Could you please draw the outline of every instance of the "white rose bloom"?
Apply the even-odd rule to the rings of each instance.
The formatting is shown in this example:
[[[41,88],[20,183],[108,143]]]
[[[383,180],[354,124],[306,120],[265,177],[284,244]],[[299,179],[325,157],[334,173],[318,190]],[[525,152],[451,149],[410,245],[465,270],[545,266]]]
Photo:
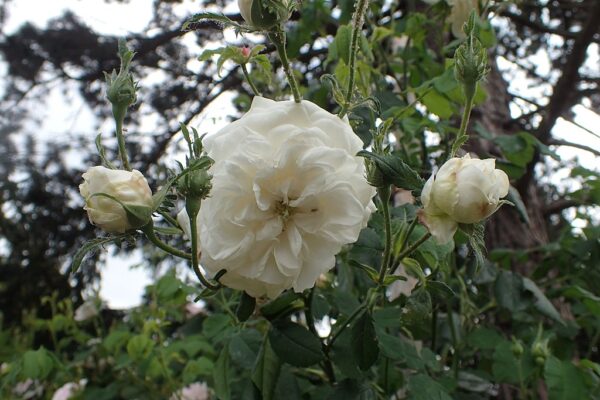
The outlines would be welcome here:
[[[78,383],[72,382],[67,383],[58,389],[52,396],[52,400],[67,400],[73,398],[81,391],[82,391],[87,383],[87,379],[81,379]]]
[[[196,382],[185,387],[181,390],[171,396],[170,400],[210,400],[210,393],[207,384],[203,382]]]
[[[341,119],[307,100],[297,104],[291,101],[278,102],[255,96],[249,112],[240,119],[204,140],[205,149],[215,162],[211,169],[213,187],[209,198],[203,201],[200,216],[200,237],[203,266],[212,276],[222,269],[228,270],[220,282],[230,287],[242,290],[255,297],[266,295],[272,298],[290,287],[299,292],[313,286],[320,274],[334,267],[336,255],[345,244],[355,242],[375,208],[371,200],[376,190],[366,182],[363,159],[354,155],[362,148],[362,142],[354,133],[346,119]]]
[[[431,176],[426,183],[421,194],[421,198],[424,208],[424,215],[425,223],[434,238],[440,243],[446,243],[451,239],[457,229],[458,223],[467,224],[472,224],[487,218],[498,209],[500,199],[508,194],[509,186],[508,176],[502,171],[495,168],[495,159],[489,159],[481,160],[472,158],[468,154],[461,158],[453,158],[447,161],[440,169],[437,174]]]
[[[240,10],[240,13],[243,18],[248,24],[252,25],[252,8],[253,0],[238,0],[238,6]]]
[[[99,310],[95,302],[90,300],[85,302],[76,309],[74,315],[74,321],[81,322],[87,320],[98,315]]]
[[[152,207],[152,192],[144,176],[137,170],[129,171],[109,169],[101,166],[95,166],[83,174],[84,183],[79,186],[80,193],[84,198],[86,203],[84,208],[87,212],[91,223],[110,233],[122,233],[133,228],[123,207],[117,202],[107,197],[93,195],[99,193],[104,193],[117,199],[126,205]]]

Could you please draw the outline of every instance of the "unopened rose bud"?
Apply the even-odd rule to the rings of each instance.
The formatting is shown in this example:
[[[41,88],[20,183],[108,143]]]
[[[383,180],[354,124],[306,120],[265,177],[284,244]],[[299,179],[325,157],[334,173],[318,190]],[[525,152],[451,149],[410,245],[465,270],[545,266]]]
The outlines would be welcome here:
[[[80,193],[85,199],[85,208],[91,223],[110,233],[122,233],[128,230],[140,227],[149,222],[153,205],[152,192],[144,176],[137,170],[129,171],[109,169],[101,166],[95,166],[83,174],[84,183],[79,186]]]
[[[244,47],[241,47],[241,51],[243,56],[247,58],[250,56],[251,52],[250,48],[246,46],[242,46]]]
[[[258,29],[268,29],[274,27],[276,24],[285,22],[289,18],[288,1],[284,0],[274,1],[270,3],[270,8],[266,7],[261,0],[238,0],[238,5],[240,9],[240,12],[245,21],[251,26]]]
[[[471,224],[476,223],[492,215],[500,207],[500,199],[508,194],[509,186],[508,176],[502,171],[495,168],[495,159],[482,160],[474,159],[467,155],[462,158],[453,158],[447,161],[440,169],[437,174],[431,176],[424,186],[421,197],[424,208],[422,219],[438,243],[446,243],[452,238],[459,224]]]
[[[118,54],[121,61],[119,72],[113,71],[111,74],[105,73],[105,77],[107,84],[107,98],[111,103],[115,119],[122,122],[125,116],[126,111],[128,107],[136,102],[136,94],[137,86],[130,71],[130,65],[135,53],[129,50],[124,40],[119,40],[118,47]]]
[[[475,35],[475,13],[472,13],[464,27],[467,38],[457,49],[454,57],[455,65],[454,70],[456,80],[462,84],[466,99],[473,99],[478,82],[484,78],[487,72],[487,60],[488,56],[486,51],[483,47],[478,39]]]

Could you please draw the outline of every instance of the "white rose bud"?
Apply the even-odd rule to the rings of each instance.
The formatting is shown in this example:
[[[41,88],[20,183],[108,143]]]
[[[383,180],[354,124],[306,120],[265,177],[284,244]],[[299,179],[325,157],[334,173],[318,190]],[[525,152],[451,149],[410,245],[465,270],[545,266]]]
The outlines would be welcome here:
[[[289,17],[288,4],[288,0],[282,0],[270,3],[275,9],[267,9],[261,0],[238,0],[238,4],[240,11],[240,13],[248,25],[258,29],[270,29],[278,23],[285,22]]]
[[[489,159],[481,160],[472,158],[468,154],[461,158],[453,158],[447,161],[440,169],[437,174],[431,176],[424,186],[421,197],[424,208],[423,220],[438,243],[445,243],[451,240],[459,224],[472,224],[480,221],[492,215],[498,208],[500,204],[500,199],[508,194],[509,186],[508,176],[502,171],[495,168],[495,159]]]
[[[267,296],[272,298],[290,287],[298,293],[313,286],[321,274],[334,267],[336,255],[346,243],[354,243],[375,208],[372,199],[376,190],[366,182],[364,160],[355,154],[362,149],[362,141],[357,137],[346,119],[342,119],[305,100],[300,103],[289,101],[277,102],[256,96],[247,114],[215,134],[207,136],[204,142],[205,150],[215,162],[211,169],[213,187],[210,196],[202,202],[200,213],[200,238],[202,250],[202,265],[212,277],[221,269],[228,271],[219,279],[224,285],[245,291],[253,297]]]
[[[83,174],[84,183],[79,186],[80,193],[84,198],[86,203],[84,208],[87,212],[91,223],[110,233],[122,233],[128,230],[142,226],[150,219],[153,203],[151,190],[144,176],[137,170],[129,171],[109,169],[101,166],[95,166]],[[123,206],[131,208],[129,214]],[[135,211],[136,215],[131,215],[131,211]]]

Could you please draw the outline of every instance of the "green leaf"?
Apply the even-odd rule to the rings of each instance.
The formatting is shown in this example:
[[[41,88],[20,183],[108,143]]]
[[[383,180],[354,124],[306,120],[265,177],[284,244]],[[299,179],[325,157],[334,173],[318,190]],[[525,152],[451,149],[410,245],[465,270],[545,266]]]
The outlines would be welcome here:
[[[560,360],[555,357],[549,357],[545,364],[544,375],[545,380],[548,387],[549,400],[571,400],[588,399],[589,395],[586,388],[584,378],[581,372],[569,361],[564,361]]]
[[[296,323],[289,321],[284,321],[273,324],[269,332],[269,339],[274,350],[281,360],[294,366],[303,367],[307,367],[319,362],[324,358],[319,338],[302,326]]]
[[[530,225],[529,217],[526,208],[518,190],[512,186],[509,186],[509,191],[508,196],[505,198],[512,203],[513,203],[519,215],[520,220],[528,225]]]
[[[523,277],[523,288],[528,291],[532,293],[535,299],[534,306],[537,310],[546,316],[564,325],[565,325],[565,321],[562,318],[559,313],[554,306],[537,285],[530,279],[526,277]]]
[[[523,311],[527,306],[527,304],[521,293],[522,293],[523,284],[521,276],[508,271],[500,271],[495,283],[494,288],[496,299],[499,305],[500,306],[512,312]]]
[[[426,290],[430,293],[431,297],[436,300],[436,302],[440,303],[444,303],[453,298],[458,296],[445,282],[439,281],[428,280],[426,286],[425,285]]]
[[[213,314],[204,320],[202,327],[202,331],[205,336],[210,339],[215,337],[219,335],[229,327],[231,321],[229,316],[224,314]]]
[[[262,342],[262,338],[259,333],[259,332],[253,329],[244,329],[234,336],[231,339],[229,343],[229,352],[231,360],[237,365],[244,369],[250,370],[254,366],[258,351],[257,351]]]
[[[374,400],[378,398],[372,388],[365,382],[361,382],[354,379],[345,379],[337,384],[334,391],[325,399],[330,400],[337,400],[341,399],[346,400]]]
[[[356,154],[366,158],[374,163],[383,176],[385,184],[392,184],[398,187],[413,191],[418,196],[425,182],[416,171],[413,170],[410,166],[403,162],[399,156],[393,155],[379,155],[365,150],[361,150]]]
[[[270,400],[274,398],[273,396],[275,388],[276,387],[282,364],[272,347],[267,336],[266,335],[257,358],[252,373],[252,381],[260,391],[263,399],[266,400]]]
[[[421,98],[421,102],[427,107],[428,111],[438,116],[443,119],[448,119],[454,114],[455,110],[452,104],[448,98],[433,89]]]
[[[370,368],[377,360],[379,353],[378,341],[374,326],[372,317],[369,312],[364,312],[360,318],[355,322],[352,328],[351,345],[357,362],[360,369],[364,371]]]
[[[206,357],[203,356],[197,359],[188,360],[182,373],[182,378],[185,384],[190,384],[196,381],[199,376],[204,377],[211,377],[215,368],[213,361]]]
[[[241,322],[245,322],[253,314],[256,304],[256,299],[245,292],[243,292],[238,306],[236,312],[237,319]]]
[[[166,302],[173,298],[182,285],[182,282],[173,275],[167,274],[159,279],[156,285],[156,292],[159,302]]]
[[[294,311],[304,308],[304,302],[299,294],[292,291],[288,291],[281,294],[280,296],[264,305],[260,310],[262,315],[269,320],[273,320],[284,316]]]
[[[383,354],[387,357],[393,360],[397,360],[403,362],[409,368],[417,370],[422,370],[425,365],[421,357],[415,347],[413,343],[400,336],[395,336],[388,334],[381,330],[378,331],[378,342]]]
[[[71,273],[75,273],[79,268],[83,260],[88,253],[97,249],[97,248],[109,243],[119,241],[129,236],[129,234],[121,234],[121,235],[106,237],[102,237],[93,239],[83,244],[75,254],[72,261],[71,266]]]
[[[42,347],[37,350],[29,350],[24,353],[22,359],[22,373],[24,377],[32,379],[44,379],[50,375],[55,366],[55,362],[52,356],[45,348]]]
[[[571,286],[563,291],[563,295],[570,298],[574,298],[579,300],[582,302],[589,312],[598,317],[600,317],[600,297],[599,297],[579,286]]]
[[[215,368],[213,372],[214,387],[213,388],[219,400],[228,400],[231,398],[231,394],[229,358],[229,346],[225,345],[221,351],[217,360],[215,364]]]
[[[148,356],[154,347],[154,342],[147,336],[143,334],[132,336],[129,340],[127,344],[127,352],[129,356],[133,359],[141,359]]]
[[[373,282],[377,282],[379,278],[379,274],[378,271],[373,268],[369,266],[352,259],[348,261],[348,264],[352,266],[360,269],[367,273],[369,277]]]
[[[352,28],[349,24],[338,27],[334,43],[333,51],[335,52],[332,59],[342,60],[346,65],[350,65],[350,50],[351,42]]]
[[[240,31],[249,31],[249,28],[242,25],[230,19],[226,15],[209,12],[202,12],[194,15],[187,20],[184,24],[181,29],[183,31],[190,30],[194,30],[194,24],[207,20],[215,22],[226,27],[231,27],[235,28]]]
[[[410,377],[408,388],[409,394],[408,399],[413,400],[452,400],[452,399],[444,387],[426,374],[417,374]]]
[[[394,34],[394,31],[388,28],[380,26],[376,26],[374,30],[372,35],[371,36],[371,41],[374,42],[378,42]]]

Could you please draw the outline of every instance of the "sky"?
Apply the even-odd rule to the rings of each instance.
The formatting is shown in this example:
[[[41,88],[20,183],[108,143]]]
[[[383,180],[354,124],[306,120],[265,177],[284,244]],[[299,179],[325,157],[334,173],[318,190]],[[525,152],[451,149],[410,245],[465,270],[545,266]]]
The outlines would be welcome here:
[[[5,34],[15,30],[24,22],[28,21],[41,27],[45,26],[48,20],[61,15],[66,10],[72,11],[95,30],[107,34],[125,35],[143,30],[152,16],[152,2],[148,0],[130,0],[126,5],[95,0],[12,0],[10,4]],[[139,304],[146,285],[153,283],[149,271],[144,268],[129,268],[141,262],[141,255],[135,252],[130,256],[110,256],[101,271],[100,295],[110,308],[129,308]],[[50,138],[67,141],[71,138],[66,132],[94,132],[95,117],[79,96],[76,89],[64,93],[61,88],[56,88],[50,92],[47,107],[38,114],[42,126],[37,130]],[[224,116],[231,110],[228,97],[224,96],[220,101],[215,103],[193,121],[191,125],[199,127],[201,131],[214,131],[225,124]],[[600,150],[600,138],[560,118],[553,131],[556,138],[584,144]],[[597,160],[590,153],[570,147],[560,147],[557,152],[564,160],[576,158],[581,165],[591,169],[598,169]],[[576,115],[575,120],[583,126],[590,127],[600,136],[600,116],[579,105],[575,110]],[[199,10],[195,8],[196,1],[188,0],[177,6],[177,12],[182,18]],[[523,94],[524,79],[518,77],[511,82],[510,90]],[[563,169],[553,176],[553,180],[562,181],[568,177],[569,169]],[[538,68],[548,68],[548,62],[542,54],[535,57]],[[533,98],[538,97],[546,88],[529,88],[526,93]],[[589,48],[590,54],[594,54],[590,65],[599,65],[597,48]],[[75,167],[85,168],[74,154],[70,159]],[[108,123],[103,129],[107,135],[111,131]],[[510,65],[501,63],[501,67],[511,69]],[[228,10],[235,11],[236,7],[234,3]],[[90,138],[90,149],[93,149],[93,138]],[[233,36],[228,34],[225,39],[233,40]],[[220,114],[220,119],[208,118]]]

